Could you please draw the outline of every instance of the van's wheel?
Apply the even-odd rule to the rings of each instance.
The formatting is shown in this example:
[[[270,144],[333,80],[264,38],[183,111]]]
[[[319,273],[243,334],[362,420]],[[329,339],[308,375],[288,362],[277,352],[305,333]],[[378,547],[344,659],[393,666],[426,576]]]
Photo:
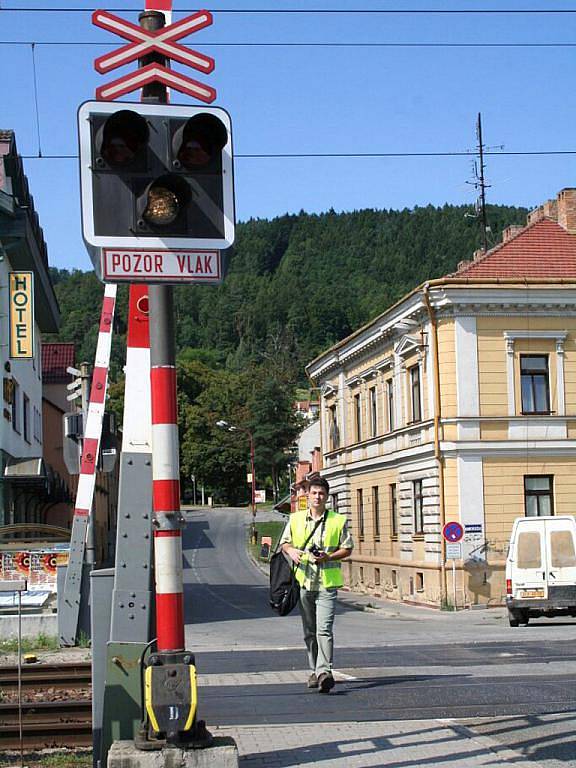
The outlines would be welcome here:
[[[524,608],[521,612],[520,621],[520,623],[524,626],[528,626],[529,622],[529,610]]]
[[[512,613],[514,612],[509,611],[508,613],[509,623],[510,627],[518,627],[520,623],[520,620],[516,612]]]

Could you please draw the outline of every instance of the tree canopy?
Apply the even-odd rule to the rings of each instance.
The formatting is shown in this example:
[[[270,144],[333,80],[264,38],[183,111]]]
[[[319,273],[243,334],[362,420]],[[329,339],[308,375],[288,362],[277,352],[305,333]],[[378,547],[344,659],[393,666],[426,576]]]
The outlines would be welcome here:
[[[319,353],[374,317],[423,281],[454,272],[459,261],[469,258],[479,245],[478,222],[465,216],[469,208],[446,205],[419,207],[400,211],[368,209],[345,213],[287,215],[270,220],[253,219],[238,225],[235,246],[225,254],[230,268],[222,286],[178,286],[174,289],[183,480],[189,483],[191,474],[229,500],[245,500],[248,445],[241,433],[226,433],[215,426],[220,418],[253,432],[256,446],[256,474],[275,489],[285,469],[288,451],[299,428],[291,411],[295,387],[306,386],[305,365]],[[62,313],[62,326],[54,340],[75,341],[77,362],[94,360],[103,289],[93,272],[51,270]],[[121,416],[127,308],[127,287],[119,288],[111,366],[110,406]],[[526,209],[489,205],[488,218],[495,234],[510,224],[525,222]]]

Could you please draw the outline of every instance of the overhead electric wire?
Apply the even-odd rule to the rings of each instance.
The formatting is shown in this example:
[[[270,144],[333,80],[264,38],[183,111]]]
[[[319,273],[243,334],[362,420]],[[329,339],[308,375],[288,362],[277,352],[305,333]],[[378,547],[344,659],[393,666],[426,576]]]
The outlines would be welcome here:
[[[379,158],[442,157],[473,157],[479,154],[475,151],[450,151],[446,152],[395,152],[347,153],[235,153],[235,159],[294,159],[335,158]],[[500,156],[542,156],[565,155],[576,155],[576,150],[541,150],[537,151],[485,151],[483,155]],[[55,160],[68,159],[78,159],[78,154],[42,155],[20,155],[24,159],[28,160],[49,159]]]
[[[279,42],[204,42],[196,47],[208,48],[213,47],[299,47],[320,48],[324,47],[343,48],[572,48],[576,47],[576,42],[560,42],[544,43],[530,42],[508,43],[489,43],[484,42],[474,43],[432,42]],[[0,45],[39,46],[96,46],[110,48],[111,43],[91,41],[34,41],[12,40],[0,40]]]
[[[401,9],[397,8],[387,9],[373,9],[367,8],[345,9],[330,8],[318,9],[281,8],[255,9],[224,8],[212,10],[212,14],[293,14],[298,15],[325,14],[352,15],[356,14],[369,15],[428,15],[460,15],[549,14],[576,14],[576,9],[563,9],[559,8],[545,9],[514,9],[510,8],[498,9],[483,8],[473,9],[445,9],[441,8],[421,9]],[[0,12],[91,13],[99,7],[61,7],[45,8],[39,7],[25,8],[17,6],[0,8]],[[121,7],[107,9],[111,12],[141,12],[141,8],[127,8]],[[197,8],[178,9],[177,13],[193,13],[198,12]]]

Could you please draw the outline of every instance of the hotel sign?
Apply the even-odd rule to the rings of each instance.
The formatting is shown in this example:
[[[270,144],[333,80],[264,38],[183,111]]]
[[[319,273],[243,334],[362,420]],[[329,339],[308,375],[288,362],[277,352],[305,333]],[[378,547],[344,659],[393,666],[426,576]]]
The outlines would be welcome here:
[[[32,272],[9,272],[9,308],[10,330],[10,345],[9,356],[13,359],[32,359],[34,355],[34,299],[33,280],[34,276]]]

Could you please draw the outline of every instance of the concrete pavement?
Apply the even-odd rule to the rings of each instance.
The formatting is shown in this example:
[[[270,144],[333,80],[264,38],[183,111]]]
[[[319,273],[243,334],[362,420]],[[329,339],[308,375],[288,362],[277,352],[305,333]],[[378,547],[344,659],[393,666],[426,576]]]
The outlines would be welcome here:
[[[200,699],[210,727],[215,733],[232,736],[239,746],[240,766],[283,768],[322,766],[333,768],[417,768],[498,768],[508,764],[520,768],[576,768],[576,721],[570,693],[576,674],[576,658],[567,651],[576,637],[576,622],[543,619],[521,628],[509,628],[505,608],[449,613],[341,591],[336,628],[336,689],[328,698],[305,690],[306,669],[298,613],[285,618],[273,617],[259,607],[266,601],[266,579],[253,563],[254,576],[250,578],[245,565],[234,560],[233,544],[224,545],[223,537],[236,538],[236,518],[219,511],[208,518],[198,537],[198,520],[190,535],[190,569],[186,578],[193,595],[204,589],[211,600],[211,613],[202,613],[199,607],[186,630],[191,645],[198,648]],[[223,589],[225,570],[233,567],[238,577],[235,589]],[[227,563],[217,563],[223,552],[227,552]]]
[[[401,722],[382,722],[304,723],[287,726],[251,726],[218,728],[215,733],[232,736],[238,744],[241,765],[245,768],[308,768],[313,765],[328,768],[367,768],[371,767],[394,768],[500,768],[508,764],[518,768],[533,768],[544,765],[524,760],[521,753],[506,746],[490,735],[479,735],[462,724],[438,720],[405,720]]]

